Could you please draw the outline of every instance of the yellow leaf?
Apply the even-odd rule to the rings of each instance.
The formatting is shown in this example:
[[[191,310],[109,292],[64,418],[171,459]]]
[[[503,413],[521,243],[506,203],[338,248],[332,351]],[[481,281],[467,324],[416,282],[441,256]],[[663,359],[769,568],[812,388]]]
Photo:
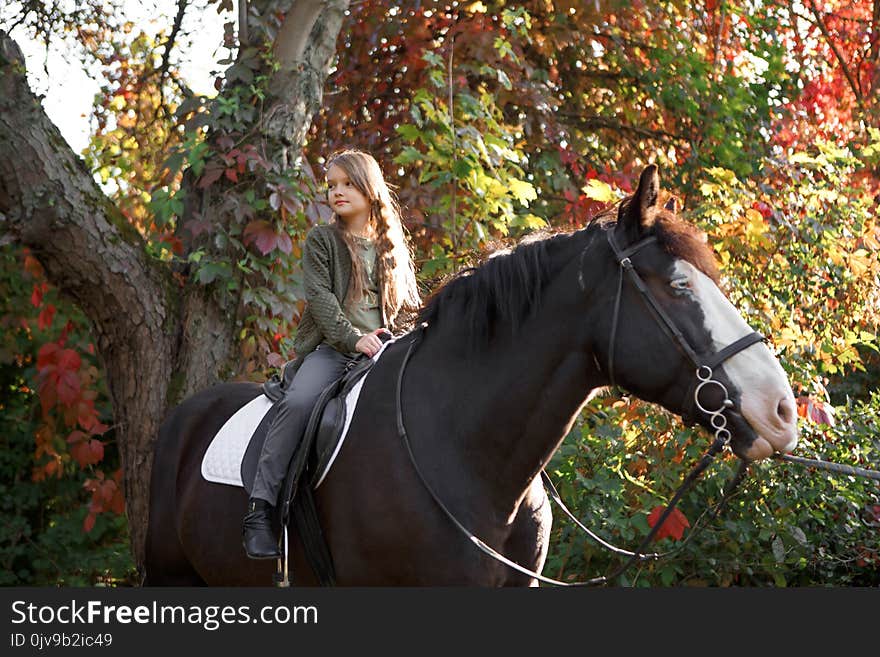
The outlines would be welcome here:
[[[746,212],[747,224],[745,228],[746,233],[751,239],[757,238],[763,235],[765,230],[765,225],[763,217],[758,211],[750,208]]]
[[[849,266],[852,272],[857,276],[861,276],[870,270],[871,263],[866,250],[859,249],[850,255],[849,262]]]
[[[542,218],[536,215],[530,213],[524,216],[521,221],[523,225],[531,229],[540,228],[547,225],[546,221]]]
[[[616,200],[616,196],[610,185],[595,178],[591,180],[581,189],[588,198],[604,203],[608,203]]]
[[[710,196],[722,188],[715,183],[705,182],[701,182],[699,187],[700,191],[703,196]]]
[[[716,180],[722,182],[729,184],[733,184],[737,180],[733,171],[722,167],[711,167],[706,169],[706,173]]]
[[[775,341],[780,347],[788,345],[796,345],[799,341],[799,332],[796,331],[789,327],[785,327],[777,334]]]
[[[816,159],[808,154],[804,152],[799,152],[792,154],[789,158],[790,163],[798,164],[802,163],[804,164],[811,163],[816,163]]]
[[[533,185],[526,181],[515,179],[511,179],[509,183],[510,190],[514,197],[524,205],[528,205],[529,201],[537,199],[537,193]]]

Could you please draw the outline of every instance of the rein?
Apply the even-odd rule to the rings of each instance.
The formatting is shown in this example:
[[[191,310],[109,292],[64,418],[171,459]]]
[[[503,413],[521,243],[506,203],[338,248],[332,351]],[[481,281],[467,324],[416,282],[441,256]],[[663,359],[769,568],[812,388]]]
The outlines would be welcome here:
[[[774,454],[771,458],[778,460],[816,468],[838,474],[872,479],[880,481],[880,471],[877,471],[864,468],[820,460],[800,457],[789,454]]]

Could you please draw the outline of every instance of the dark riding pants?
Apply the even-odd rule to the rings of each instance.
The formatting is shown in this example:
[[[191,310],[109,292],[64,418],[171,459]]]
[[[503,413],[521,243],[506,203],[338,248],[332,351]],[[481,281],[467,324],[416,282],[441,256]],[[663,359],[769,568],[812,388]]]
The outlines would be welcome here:
[[[315,350],[307,354],[285,393],[284,397],[278,401],[278,411],[269,429],[262,449],[252,490],[251,497],[263,499],[275,507],[282,482],[286,474],[292,457],[301,439],[316,401],[324,389],[343,374],[346,365],[353,357],[342,353],[326,343],[321,343]]]

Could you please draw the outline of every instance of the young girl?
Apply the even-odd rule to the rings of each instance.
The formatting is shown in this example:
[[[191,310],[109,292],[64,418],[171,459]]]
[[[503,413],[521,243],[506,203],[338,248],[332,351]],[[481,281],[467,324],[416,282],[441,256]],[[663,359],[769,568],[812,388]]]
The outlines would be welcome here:
[[[347,363],[361,352],[371,357],[381,349],[380,331],[388,331],[402,309],[416,310],[421,302],[410,252],[403,230],[399,208],[384,179],[379,165],[371,155],[357,150],[346,150],[333,155],[328,159],[326,173],[328,201],[335,214],[331,223],[315,225],[307,234],[302,252],[306,305],[293,343],[298,358],[289,365],[297,373],[286,390],[263,446],[243,528],[245,550],[250,558],[278,558],[279,554],[277,540],[271,529],[271,513],[295,448],[305,428],[310,413],[322,390],[341,376]]]

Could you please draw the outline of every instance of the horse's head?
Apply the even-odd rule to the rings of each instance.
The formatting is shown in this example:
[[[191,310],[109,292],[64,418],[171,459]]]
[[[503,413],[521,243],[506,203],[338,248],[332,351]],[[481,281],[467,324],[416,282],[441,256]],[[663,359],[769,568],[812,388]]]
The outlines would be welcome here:
[[[703,235],[696,227],[676,217],[673,205],[661,205],[657,168],[653,165],[643,170],[636,193],[619,207],[616,223],[610,223],[589,249],[591,259],[601,258],[614,272],[606,279],[614,282],[603,287],[602,316],[594,344],[597,361],[610,378],[643,399],[658,403],[674,413],[690,417],[714,432],[709,412],[721,408],[724,399],[722,387],[711,383],[700,390],[697,405],[694,401],[698,365],[710,362],[714,379],[724,385],[733,404],[725,412],[733,451],[749,461],[765,458],[776,452],[790,452],[797,444],[797,417],[795,399],[782,367],[764,343],[746,338],[754,332],[717,285],[718,275],[714,257]]]

